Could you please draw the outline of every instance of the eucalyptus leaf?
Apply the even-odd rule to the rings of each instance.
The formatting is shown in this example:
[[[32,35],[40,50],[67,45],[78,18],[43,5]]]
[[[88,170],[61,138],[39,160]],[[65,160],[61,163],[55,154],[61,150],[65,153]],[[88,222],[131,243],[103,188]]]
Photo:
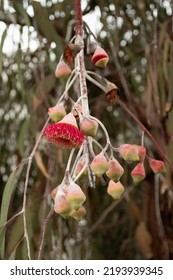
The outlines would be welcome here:
[[[7,221],[8,214],[9,208],[10,203],[12,194],[13,193],[16,179],[16,169],[10,176],[5,186],[2,200],[0,218],[0,250],[1,258],[4,258],[5,242],[5,227],[2,227]]]

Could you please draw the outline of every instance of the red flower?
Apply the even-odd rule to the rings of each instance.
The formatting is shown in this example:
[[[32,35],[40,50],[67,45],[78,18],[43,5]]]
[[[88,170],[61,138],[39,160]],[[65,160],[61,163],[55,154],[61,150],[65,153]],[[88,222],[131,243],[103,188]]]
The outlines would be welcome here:
[[[48,141],[56,144],[61,147],[71,148],[75,147],[79,147],[83,142],[84,140],[84,136],[82,132],[78,130],[76,120],[72,113],[69,113],[60,121],[58,123],[47,126],[44,130],[43,134]]]
[[[74,125],[66,123],[59,122],[59,123],[49,125],[45,128],[44,133],[45,139],[46,137],[49,142],[52,142],[56,144],[61,147],[71,148],[75,147],[79,147],[83,142],[84,140],[84,136],[82,132],[77,129]]]

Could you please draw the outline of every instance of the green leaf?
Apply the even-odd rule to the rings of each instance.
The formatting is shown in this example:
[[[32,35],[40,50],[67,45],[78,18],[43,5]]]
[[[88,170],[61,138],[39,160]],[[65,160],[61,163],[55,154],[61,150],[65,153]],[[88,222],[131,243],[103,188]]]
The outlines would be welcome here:
[[[3,57],[3,52],[2,51],[4,43],[7,33],[7,28],[6,28],[3,33],[0,41],[0,73],[2,71],[2,67]]]
[[[16,10],[20,15],[21,13],[21,15],[23,18],[27,26],[30,27],[30,20],[29,16],[24,8],[22,3],[14,3],[14,6]]]
[[[0,218],[0,250],[1,258],[4,258],[5,244],[5,227],[2,227],[7,221],[8,214],[11,197],[14,190],[15,183],[16,179],[16,176],[17,168],[10,176],[5,186],[3,195],[2,200]]]
[[[31,124],[30,121],[30,119],[26,119],[26,121],[25,119],[21,125],[20,130],[19,132],[17,141],[18,145],[19,152],[22,157],[24,156],[25,148],[25,141],[26,137],[28,134],[29,129]]]
[[[55,49],[57,56],[60,56],[62,52],[63,48],[62,38],[59,36],[53,24],[54,23],[49,20],[49,13],[47,8],[41,6],[41,4],[35,1],[32,3],[33,7],[35,16],[35,20],[37,21],[37,26],[40,34],[41,34],[45,37],[46,37],[49,43],[54,42],[56,43],[56,47]]]

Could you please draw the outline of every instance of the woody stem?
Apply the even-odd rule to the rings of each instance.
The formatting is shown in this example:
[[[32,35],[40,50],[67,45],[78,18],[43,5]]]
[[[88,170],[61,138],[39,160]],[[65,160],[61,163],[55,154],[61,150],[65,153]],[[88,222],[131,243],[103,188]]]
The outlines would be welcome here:
[[[83,115],[86,116],[89,114],[88,100],[88,96],[86,80],[85,74],[86,72],[85,68],[84,55],[84,47],[83,32],[82,15],[81,4],[81,0],[75,0],[75,36],[76,34],[75,44],[76,44],[80,45],[81,49],[81,51],[77,54],[76,59],[77,64],[79,71],[80,90],[82,98]]]

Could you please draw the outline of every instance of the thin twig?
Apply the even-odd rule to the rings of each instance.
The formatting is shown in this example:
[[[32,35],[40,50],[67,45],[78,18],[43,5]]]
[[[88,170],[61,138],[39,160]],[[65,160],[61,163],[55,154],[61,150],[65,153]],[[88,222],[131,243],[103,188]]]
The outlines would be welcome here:
[[[94,84],[100,88],[104,91],[106,92],[106,90],[104,86],[100,84],[100,83],[90,76],[91,75],[86,74],[86,78]]]
[[[45,123],[41,131],[37,140],[34,147],[28,160],[28,162],[26,174],[24,190],[23,201],[23,205],[22,210],[23,214],[24,232],[24,236],[26,240],[27,246],[28,259],[31,260],[30,244],[29,239],[27,226],[26,213],[26,205],[27,191],[29,179],[30,172],[32,161],[39,144],[43,134],[43,132],[48,123],[50,119],[50,116]]]
[[[42,253],[44,240],[46,229],[47,224],[50,218],[53,214],[54,213],[54,209],[52,208],[49,212],[43,223],[41,233],[42,231],[42,236],[41,236],[39,248],[38,252],[38,256],[37,259],[40,260],[42,256]]]
[[[132,186],[125,190],[125,191],[121,197],[117,200],[112,203],[108,208],[106,208],[98,220],[86,231],[86,235],[88,235],[92,234],[97,230],[98,230],[100,226],[105,220],[110,213],[121,203],[126,196],[126,194],[131,192],[134,188],[134,186]]]
[[[66,95],[68,91],[76,79],[78,75],[78,73],[76,73],[73,78],[69,83],[68,85],[65,89],[63,93],[57,103],[57,104],[61,103],[64,98]]]
[[[7,221],[7,222],[0,226],[0,229],[4,227],[13,221],[13,219],[14,219],[23,213],[23,210],[17,213]]]

